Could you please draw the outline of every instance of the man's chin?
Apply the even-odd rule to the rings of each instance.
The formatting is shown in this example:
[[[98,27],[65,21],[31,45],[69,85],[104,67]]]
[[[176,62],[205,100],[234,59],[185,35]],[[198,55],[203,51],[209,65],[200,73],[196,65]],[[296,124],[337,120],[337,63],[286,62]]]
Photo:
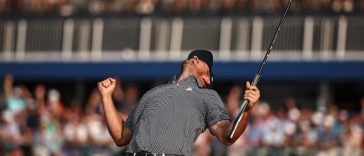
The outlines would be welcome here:
[[[184,65],[185,65],[189,66],[194,65],[192,61],[189,60],[185,60],[181,63]]]
[[[181,64],[186,64],[188,61],[189,60],[185,60],[181,62],[183,63]]]

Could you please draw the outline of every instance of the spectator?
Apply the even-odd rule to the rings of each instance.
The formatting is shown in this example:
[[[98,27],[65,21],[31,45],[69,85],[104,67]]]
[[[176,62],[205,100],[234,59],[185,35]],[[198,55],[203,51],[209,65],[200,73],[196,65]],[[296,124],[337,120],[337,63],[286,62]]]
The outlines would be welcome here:
[[[356,120],[352,120],[348,125],[344,131],[344,133],[342,133],[341,138],[343,146],[343,151],[341,155],[359,156],[362,155],[362,147],[363,143],[362,141],[363,135],[362,128],[354,121]]]
[[[301,1],[303,2],[302,6],[302,10],[305,12],[310,13],[314,13],[318,11],[319,9],[319,1],[315,0],[304,0],[306,1]]]
[[[335,121],[334,117],[330,115],[327,115],[324,119],[322,127],[319,130],[318,136],[319,146],[319,150],[318,155],[339,155],[337,146],[339,142],[338,143],[339,136],[336,135],[333,131],[332,127]]]
[[[353,0],[334,0],[332,3],[332,10],[337,13],[350,13],[354,11],[354,4]]]
[[[99,15],[103,12],[105,7],[103,1],[99,0],[90,0],[89,5],[88,3],[89,7],[89,10],[90,14],[95,15]]]
[[[310,127],[310,122],[306,120],[299,122],[299,127],[295,137],[296,141],[296,154],[299,155],[314,155],[316,150],[315,145],[316,147],[317,141],[317,132],[314,128]]]
[[[110,1],[105,1],[106,5],[105,3],[105,13],[110,14],[117,14],[121,12],[122,12],[123,6],[123,1],[121,0],[108,0]]]
[[[320,12],[328,14],[326,13],[332,13],[331,7],[332,5],[332,0],[320,0]]]
[[[139,1],[133,0],[124,0],[124,13],[127,15],[134,14],[136,11],[136,7],[138,3],[137,2]]]
[[[139,14],[145,15],[149,15],[153,13],[155,10],[156,5],[157,1],[155,0],[140,0],[136,7],[136,12]]]
[[[96,89],[95,88],[91,94],[90,93],[89,99],[87,103],[86,110],[88,110],[87,114],[85,115],[84,122],[86,128],[86,132],[88,136],[87,144],[89,151],[88,155],[92,154],[99,155],[111,155],[111,150],[110,146],[113,145],[114,147],[113,141],[109,135],[105,122],[102,116],[101,115],[102,111],[100,95],[98,93]]]
[[[13,86],[14,84],[14,79],[12,75],[9,74],[5,76],[4,81],[4,85],[3,83],[4,89],[5,98],[7,105],[7,110],[13,113],[24,110],[26,107],[26,102],[24,97],[24,93],[21,87],[19,86]]]
[[[10,7],[9,4],[8,0],[0,0],[0,15],[2,15],[6,14],[9,10]]]
[[[194,152],[193,152],[195,156],[209,156],[211,152],[211,142],[213,138],[211,134],[210,134],[208,130],[207,130],[201,134],[200,135],[197,139],[194,146]]]
[[[120,111],[126,115],[133,110],[138,101],[139,96],[139,92],[137,86],[134,84],[130,84],[126,86],[125,97],[122,99],[120,99],[121,106]],[[114,93],[114,97],[116,96]]]
[[[362,13],[364,13],[364,0],[358,0],[360,1],[359,4],[360,2],[359,6],[358,4],[359,8],[358,10]]]
[[[264,123],[267,118],[271,115],[270,108],[270,107],[267,103],[263,102],[256,106],[255,111],[252,112],[252,117],[249,125],[248,126],[248,130],[246,134],[247,136],[247,145],[249,145],[247,152],[248,155],[266,155],[268,151],[263,142],[264,134],[266,126]]]
[[[61,100],[61,96],[59,91],[55,89],[50,89],[48,92],[48,101],[47,106],[48,104],[48,109],[52,115],[52,118],[59,119],[60,119],[63,113],[64,109],[64,105],[62,101]]]
[[[83,155],[88,154],[84,152],[86,147],[85,146],[88,142],[88,133],[87,129],[89,128],[84,121],[83,116],[81,105],[77,100],[73,100],[71,104],[71,108],[65,110],[66,117],[66,121],[65,123],[63,132],[65,144],[65,153],[68,155]]]
[[[363,96],[360,100],[361,111],[361,115],[363,119],[364,117],[364,98]],[[363,124],[363,126],[364,126],[364,125]]]
[[[189,5],[189,0],[174,0],[173,9],[174,7],[173,11],[178,14],[185,13],[189,12],[188,11]]]
[[[1,134],[2,138],[0,138],[0,144],[2,148],[3,151],[12,155],[17,155],[21,153],[20,147],[21,141],[21,134],[19,125],[18,114],[8,111],[2,113],[2,119]]]

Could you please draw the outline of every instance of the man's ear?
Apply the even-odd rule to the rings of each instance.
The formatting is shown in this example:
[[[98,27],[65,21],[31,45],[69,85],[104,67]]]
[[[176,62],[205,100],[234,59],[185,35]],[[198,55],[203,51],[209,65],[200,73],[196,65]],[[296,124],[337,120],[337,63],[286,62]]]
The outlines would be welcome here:
[[[197,56],[194,56],[193,59],[195,64],[196,64],[200,61],[199,60]]]

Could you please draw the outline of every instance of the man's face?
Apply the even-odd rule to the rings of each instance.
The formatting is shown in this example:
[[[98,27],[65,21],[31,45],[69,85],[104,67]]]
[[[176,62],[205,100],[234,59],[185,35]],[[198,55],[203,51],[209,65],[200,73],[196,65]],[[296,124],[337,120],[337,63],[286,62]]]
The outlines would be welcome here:
[[[210,85],[211,81],[210,77],[210,73],[208,65],[203,61],[197,58],[199,57],[195,56],[193,58],[188,61],[195,70],[196,77],[198,78],[201,83],[202,87],[204,87],[204,88]]]

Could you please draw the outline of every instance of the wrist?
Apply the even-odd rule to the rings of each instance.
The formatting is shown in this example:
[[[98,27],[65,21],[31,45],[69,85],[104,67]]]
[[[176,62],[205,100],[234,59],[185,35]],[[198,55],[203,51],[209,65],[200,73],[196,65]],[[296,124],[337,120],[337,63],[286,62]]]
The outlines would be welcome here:
[[[103,100],[108,100],[112,99],[112,95],[110,94],[101,94],[102,101]]]
[[[244,112],[250,112],[252,108],[248,107],[247,107]]]
[[[247,109],[246,107],[245,112],[249,112],[253,109],[256,104],[257,103],[252,103],[254,104],[248,104]]]

